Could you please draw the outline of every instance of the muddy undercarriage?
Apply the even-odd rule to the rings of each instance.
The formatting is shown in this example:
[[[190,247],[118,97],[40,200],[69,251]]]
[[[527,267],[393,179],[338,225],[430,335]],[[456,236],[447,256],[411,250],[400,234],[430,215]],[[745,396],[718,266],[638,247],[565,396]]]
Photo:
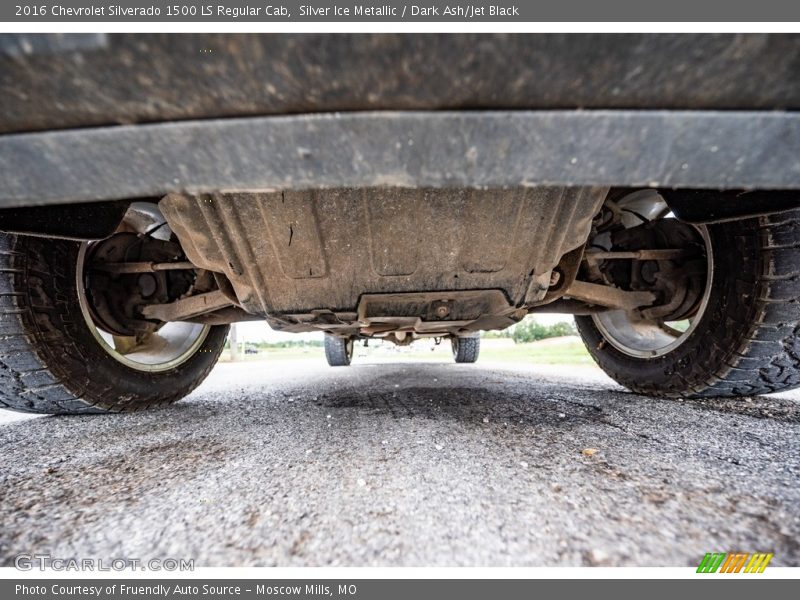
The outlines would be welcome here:
[[[481,331],[503,329],[534,313],[570,313],[588,353],[610,377],[633,391],[667,397],[735,397],[786,390],[800,385],[800,89],[797,76],[798,36],[553,35],[515,36],[191,36],[8,36],[0,39],[0,182],[0,329],[4,347],[0,370],[0,404],[21,411],[64,413],[136,410],[178,400],[202,381],[228,343],[229,323],[260,320],[283,332],[325,332],[325,354],[331,366],[349,365],[357,339],[380,338],[403,346],[421,337],[449,338],[456,363],[476,362]]]
[[[160,322],[181,321],[216,325],[245,320],[266,320],[274,329],[291,332],[321,331],[344,338],[378,337],[402,345],[421,337],[465,337],[482,330],[504,329],[536,311],[590,314],[606,310],[640,311],[644,318],[683,319],[693,314],[703,290],[704,266],[686,267],[703,256],[696,228],[675,219],[650,220],[631,208],[620,209],[614,200],[622,195],[636,199],[635,192],[593,188],[530,188],[471,190],[377,188],[265,193],[169,194],[156,204],[134,203],[125,221],[142,220],[149,233],[137,236],[123,227],[112,236],[89,245],[84,272],[94,316],[102,328],[118,336],[143,335],[157,330]],[[656,190],[644,190],[638,194],[664,211],[670,210]],[[622,227],[623,217],[633,215],[643,221],[632,228]],[[605,234],[604,246],[587,242]]]

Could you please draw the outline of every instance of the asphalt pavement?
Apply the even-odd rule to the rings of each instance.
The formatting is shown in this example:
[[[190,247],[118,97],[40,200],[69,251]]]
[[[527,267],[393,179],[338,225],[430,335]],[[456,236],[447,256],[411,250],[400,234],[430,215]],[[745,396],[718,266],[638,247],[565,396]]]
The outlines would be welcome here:
[[[46,553],[56,557],[193,558],[197,566],[258,566],[615,565],[696,566],[704,553],[714,551],[775,552],[772,565],[800,566],[800,395],[793,393],[732,401],[659,400],[628,393],[593,368],[488,364],[378,363],[331,369],[320,360],[251,362],[219,364],[205,384],[176,406],[142,414],[75,417],[0,418],[0,566],[10,566],[18,553]]]

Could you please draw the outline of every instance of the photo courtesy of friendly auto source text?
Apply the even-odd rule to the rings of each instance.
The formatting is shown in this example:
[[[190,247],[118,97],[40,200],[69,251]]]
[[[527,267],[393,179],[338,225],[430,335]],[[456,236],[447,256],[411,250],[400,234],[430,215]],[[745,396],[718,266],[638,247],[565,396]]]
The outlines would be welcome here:
[[[519,596],[550,587],[559,594],[636,593],[673,597],[717,585],[726,594],[792,584],[800,561],[800,16],[770,0],[758,6],[706,2],[652,7],[625,3],[410,3],[96,2],[62,1],[0,6],[0,590],[17,599],[178,598]]]

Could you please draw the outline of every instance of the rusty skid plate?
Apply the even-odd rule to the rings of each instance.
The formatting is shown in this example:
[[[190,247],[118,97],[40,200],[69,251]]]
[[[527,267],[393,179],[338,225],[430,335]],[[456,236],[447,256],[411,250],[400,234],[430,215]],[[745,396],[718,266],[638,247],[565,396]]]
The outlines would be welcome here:
[[[607,191],[603,188],[527,188],[475,190],[368,188],[258,193],[170,194],[160,202],[160,208],[185,249],[188,258],[200,267],[227,275],[243,308],[251,313],[277,318],[323,311],[356,314],[362,295],[500,289],[512,307],[536,303],[543,295],[551,271],[563,254],[583,244],[588,235],[591,219],[598,210]]]

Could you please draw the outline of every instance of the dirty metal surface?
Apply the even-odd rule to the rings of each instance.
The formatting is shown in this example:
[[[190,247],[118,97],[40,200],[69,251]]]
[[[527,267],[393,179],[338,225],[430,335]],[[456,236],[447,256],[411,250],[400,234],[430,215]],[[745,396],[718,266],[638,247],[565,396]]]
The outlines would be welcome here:
[[[654,109],[795,110],[800,108],[800,36],[773,34],[516,34],[399,35],[395,34],[206,35],[133,34],[33,35],[0,35],[0,129],[1,133],[189,119],[362,110],[516,109]]]
[[[800,189],[800,113],[620,111],[464,112],[382,112],[219,120],[0,136],[0,207],[164,196],[171,192],[252,191],[381,186],[457,188],[536,186],[652,186],[669,188],[746,189]]]
[[[511,190],[451,190],[388,188],[372,188],[240,194],[169,195],[158,204],[191,261],[203,268],[227,275],[241,304],[249,312],[263,314],[309,313],[317,308],[354,313],[363,294],[500,289],[515,307],[531,298],[540,297],[547,288],[550,270],[558,263],[562,255],[584,243],[594,215],[605,197],[605,188],[519,188]]]

